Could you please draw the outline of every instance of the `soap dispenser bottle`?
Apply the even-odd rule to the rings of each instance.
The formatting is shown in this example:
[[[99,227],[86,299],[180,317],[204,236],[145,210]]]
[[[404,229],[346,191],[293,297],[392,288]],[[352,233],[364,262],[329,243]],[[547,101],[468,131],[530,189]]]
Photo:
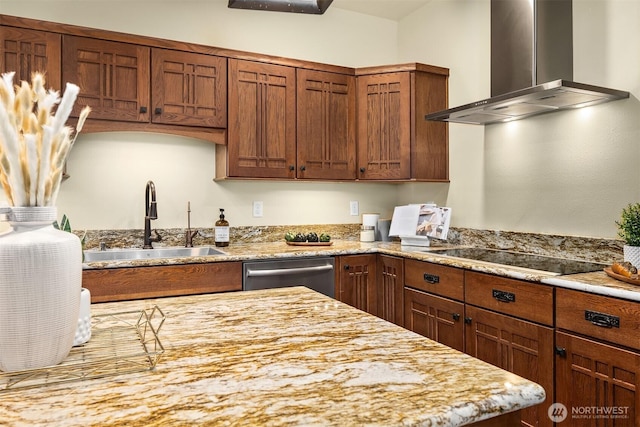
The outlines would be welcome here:
[[[225,219],[224,210],[223,208],[220,208],[220,214],[219,218],[215,223],[215,246],[220,247],[225,247],[229,245],[229,222]]]

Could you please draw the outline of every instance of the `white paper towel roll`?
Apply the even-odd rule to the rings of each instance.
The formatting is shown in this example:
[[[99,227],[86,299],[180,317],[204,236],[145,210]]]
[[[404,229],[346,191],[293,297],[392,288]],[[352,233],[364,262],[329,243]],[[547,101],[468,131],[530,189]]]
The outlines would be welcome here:
[[[362,225],[367,226],[373,226],[377,229],[377,223],[379,219],[380,215],[381,214],[373,213],[365,213],[367,214],[362,214]]]

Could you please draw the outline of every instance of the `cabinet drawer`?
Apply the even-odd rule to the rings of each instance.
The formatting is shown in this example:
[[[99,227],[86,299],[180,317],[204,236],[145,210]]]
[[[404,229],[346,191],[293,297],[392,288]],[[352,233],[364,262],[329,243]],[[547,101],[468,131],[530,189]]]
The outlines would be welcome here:
[[[571,290],[560,288],[556,289],[556,324],[559,328],[579,333],[636,349],[640,349],[640,303]]]
[[[465,302],[495,311],[507,314],[528,320],[548,325],[553,325],[553,287],[512,279],[467,271],[465,275]]]
[[[460,269],[434,264],[427,262],[408,259],[405,259],[405,285],[414,288],[435,294],[463,301],[464,297],[464,271]]]

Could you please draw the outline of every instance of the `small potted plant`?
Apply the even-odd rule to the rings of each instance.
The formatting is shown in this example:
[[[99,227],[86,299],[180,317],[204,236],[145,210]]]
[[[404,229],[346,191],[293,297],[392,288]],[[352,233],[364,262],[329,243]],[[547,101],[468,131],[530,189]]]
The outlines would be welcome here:
[[[623,250],[624,260],[629,262],[637,268],[640,268],[640,203],[633,204],[630,204],[622,210],[620,221],[616,221],[616,225],[618,226],[618,235],[621,237],[625,244]]]

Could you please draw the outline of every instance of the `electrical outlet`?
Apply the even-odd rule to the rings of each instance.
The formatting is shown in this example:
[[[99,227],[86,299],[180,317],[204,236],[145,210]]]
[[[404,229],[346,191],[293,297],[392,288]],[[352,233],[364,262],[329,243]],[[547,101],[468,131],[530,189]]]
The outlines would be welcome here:
[[[263,202],[261,201],[253,201],[253,217],[263,217]]]
[[[358,201],[350,201],[350,215],[353,216],[358,216],[359,214],[359,205]]]

